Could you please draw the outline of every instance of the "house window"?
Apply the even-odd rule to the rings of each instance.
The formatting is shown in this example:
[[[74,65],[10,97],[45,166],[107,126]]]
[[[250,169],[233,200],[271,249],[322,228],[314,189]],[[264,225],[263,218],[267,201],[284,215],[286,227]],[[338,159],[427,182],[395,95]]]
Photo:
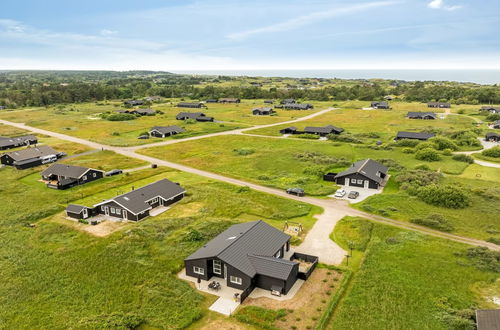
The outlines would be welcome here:
[[[117,207],[116,212],[117,215],[121,215],[121,209],[118,209]]]
[[[359,184],[363,184],[363,180],[358,179],[357,182]]]
[[[230,282],[236,284],[241,285],[242,283],[242,278],[233,276],[230,276]]]
[[[193,267],[193,271],[195,274],[204,275],[204,269],[200,267],[194,266]]]
[[[213,260],[213,272],[216,274],[221,275],[222,273],[222,268],[221,261],[219,260]]]
[[[277,258],[281,258],[281,250],[280,250],[276,253],[275,257]]]
[[[83,176],[83,179],[84,181],[87,180],[87,176]]]
[[[115,208],[111,207],[111,213],[115,213]]]
[[[96,173],[93,173],[93,177],[95,178],[96,177]]]

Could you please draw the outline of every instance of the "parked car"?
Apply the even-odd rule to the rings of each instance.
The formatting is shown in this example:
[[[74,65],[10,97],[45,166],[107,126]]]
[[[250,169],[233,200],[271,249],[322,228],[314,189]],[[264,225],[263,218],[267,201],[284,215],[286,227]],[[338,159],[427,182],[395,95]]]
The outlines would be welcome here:
[[[346,191],[345,190],[341,188],[342,189],[338,189],[335,193],[334,196],[337,197],[344,197],[346,195]]]
[[[303,189],[299,188],[290,188],[285,191],[289,194],[294,195],[301,197],[305,195],[305,193]]]
[[[123,171],[119,169],[114,169],[105,173],[105,176],[112,176],[120,174],[124,173],[123,172]]]
[[[149,139],[149,135],[142,135],[137,138],[139,139]]]
[[[355,198],[359,197],[359,192],[355,191],[351,191],[348,195],[348,198],[351,199],[357,199]]]

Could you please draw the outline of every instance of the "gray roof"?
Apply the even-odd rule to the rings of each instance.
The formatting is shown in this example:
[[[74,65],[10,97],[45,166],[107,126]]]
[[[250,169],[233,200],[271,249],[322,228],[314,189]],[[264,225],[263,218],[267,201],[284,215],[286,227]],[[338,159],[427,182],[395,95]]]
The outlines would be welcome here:
[[[137,109],[132,112],[135,112],[139,114],[144,115],[152,114],[156,113],[156,111],[152,109],[148,109],[150,108],[146,109]]]
[[[442,102],[429,102],[428,105],[433,106],[442,106],[449,107],[450,105],[450,103]]]
[[[57,164],[53,164],[41,173],[43,177],[44,176],[56,175],[70,178],[74,178],[78,179],[81,177],[91,169],[86,167],[76,166],[64,164],[59,164],[55,163]],[[97,171],[99,170],[94,170]]]
[[[306,132],[317,133],[324,133],[328,134],[333,132],[337,132],[339,133],[343,132],[343,129],[332,125],[325,125],[327,126],[319,127],[305,127],[304,131]]]
[[[28,141],[31,145],[31,143],[36,143],[38,138],[33,135],[24,135],[26,136],[8,137],[0,137],[0,147],[6,147],[15,145],[19,145],[26,144]]]
[[[289,109],[299,109],[299,110],[312,108],[313,106],[310,104],[303,104],[295,103],[291,103],[289,104],[284,104],[283,107]]]
[[[204,113],[200,112],[181,112],[177,114],[176,118],[185,118],[196,119],[200,117],[204,117],[205,115]]]
[[[269,107],[261,107],[259,108],[255,108],[251,111],[255,111],[268,112],[274,111],[273,108]]]
[[[233,225],[209,242],[203,247],[185,259],[192,260],[216,257],[247,275],[253,278],[257,273],[257,269],[248,256],[273,256],[290,238],[290,236],[271,226],[261,220]]]
[[[151,128],[150,132],[155,130],[163,134],[174,133],[179,133],[184,132],[186,131],[182,128],[178,126],[174,125],[170,126],[155,126],[152,128]]]
[[[183,107],[181,106],[188,107],[199,107],[203,105],[201,102],[180,102],[176,105],[179,107]]]
[[[435,136],[436,135],[432,133],[418,132],[411,132],[399,131],[396,136],[396,138],[404,138],[413,139],[426,140],[430,138]]]
[[[69,204],[66,208],[66,210],[67,212],[79,214],[80,213],[85,209],[87,208],[87,207],[75,204]]]
[[[482,105],[481,110],[492,110],[500,112],[500,107],[490,106],[483,106]]]
[[[20,161],[32,159],[50,155],[56,155],[60,153],[48,146],[37,146],[39,147],[34,147],[16,151],[14,151],[6,153],[8,155],[16,161]]]
[[[113,201],[135,214],[138,214],[144,211],[151,209],[151,206],[145,202],[154,198],[159,197],[163,198],[164,200],[168,200],[185,192],[185,189],[179,185],[167,179],[163,179],[145,186],[122,195],[118,196],[95,205],[98,206]]]
[[[384,101],[373,101],[375,102],[371,102],[371,106],[374,107],[380,106],[384,107],[388,107],[388,102]]]
[[[426,116],[430,116],[434,118],[436,118],[436,114],[433,112],[408,112],[407,115],[407,117],[412,118],[420,118]]]
[[[476,310],[476,314],[477,330],[496,330],[500,329],[500,309],[492,309],[490,310]]]
[[[292,261],[274,257],[265,256],[249,255],[248,257],[257,274],[279,279],[286,280],[293,269],[298,263]]]
[[[361,160],[356,162],[348,169],[336,175],[335,178],[343,177],[351,174],[358,173],[370,179],[379,183],[383,182],[383,178],[382,178],[376,174],[380,172],[386,174],[387,174],[388,168],[380,163],[370,159]]]

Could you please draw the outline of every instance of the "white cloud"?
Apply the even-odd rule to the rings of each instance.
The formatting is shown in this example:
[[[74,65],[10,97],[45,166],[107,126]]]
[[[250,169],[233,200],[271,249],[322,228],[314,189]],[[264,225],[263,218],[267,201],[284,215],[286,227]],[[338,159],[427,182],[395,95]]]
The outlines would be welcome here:
[[[376,2],[372,2],[351,6],[331,9],[319,12],[315,12],[305,15],[297,17],[281,22],[266,26],[234,33],[232,33],[226,36],[227,38],[235,40],[241,40],[254,35],[263,33],[287,31],[311,24],[337,16],[348,14],[373,8],[393,5],[399,3],[399,1],[380,1]]]
[[[103,29],[99,33],[103,36],[108,36],[117,34],[118,32],[113,30]]]
[[[443,9],[449,11],[453,11],[462,8],[462,6],[461,5],[457,5],[449,6],[445,5],[444,0],[432,0],[432,1],[428,3],[428,7],[434,9]]]

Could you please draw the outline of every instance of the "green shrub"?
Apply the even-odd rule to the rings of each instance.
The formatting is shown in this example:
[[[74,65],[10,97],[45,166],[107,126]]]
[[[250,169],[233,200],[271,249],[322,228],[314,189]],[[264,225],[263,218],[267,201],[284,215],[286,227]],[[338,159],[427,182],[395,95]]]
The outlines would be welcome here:
[[[114,132],[110,135],[115,136],[120,136],[120,133],[118,132]]]
[[[304,168],[303,173],[309,175],[315,176],[318,177],[322,177],[325,173],[326,172],[324,168],[324,167],[316,165],[312,165]]]
[[[415,155],[416,159],[430,162],[435,161],[439,161],[441,158],[439,154],[435,149],[430,148],[426,148],[424,149],[418,150]]]
[[[136,116],[132,114],[122,113],[113,113],[115,114],[110,114],[106,116],[105,117],[106,120],[111,121],[127,121],[136,119]]]
[[[500,114],[489,114],[486,118],[487,121],[491,121],[492,122],[498,120],[500,120]]]
[[[405,169],[405,167],[392,159],[380,158],[374,160],[390,168],[391,170],[400,171]]]
[[[402,152],[407,154],[411,154],[415,152],[415,150],[411,148],[404,148],[403,147]]]
[[[438,150],[450,149],[453,150],[458,150],[458,146],[451,140],[448,138],[440,136],[436,136],[429,139],[429,142],[435,145]]]
[[[442,231],[449,232],[453,231],[454,228],[445,217],[440,214],[431,214],[424,218],[414,218],[410,220],[410,222],[428,227]]]
[[[457,161],[464,162],[471,164],[475,163],[473,157],[470,156],[465,154],[457,154],[452,156],[452,159]]]
[[[426,164],[419,164],[415,166],[415,170],[431,171],[431,168]]]
[[[238,155],[244,156],[253,154],[255,151],[254,149],[246,148],[242,148],[238,149],[234,149],[233,152],[234,152]]]
[[[480,153],[484,156],[496,158],[500,158],[500,146],[495,146],[495,147],[488,149],[485,150]]]
[[[298,153],[293,156],[297,160],[305,162],[311,162],[316,164],[327,165],[334,165],[338,167],[350,166],[351,162],[344,158],[340,158],[332,157],[331,156],[316,152],[301,152],[303,153]]]
[[[92,317],[88,317],[81,320],[80,324],[82,328],[95,329],[113,329],[122,330],[137,329],[144,321],[137,315],[130,313],[124,314],[119,312],[115,312],[110,314],[105,314]]]
[[[476,267],[483,270],[487,270],[495,272],[500,273],[500,251],[494,251],[489,249],[485,247],[474,247],[467,250],[466,255],[469,259],[473,261]]]
[[[396,145],[402,147],[416,147],[420,142],[417,140],[406,139],[402,139],[397,141]]]
[[[296,136],[303,139],[316,139],[316,140],[320,138],[320,136],[315,134],[300,134]]]
[[[448,185],[442,186],[433,184],[419,188],[417,192],[417,196],[423,201],[429,204],[448,208],[452,208],[456,209],[463,208],[467,207],[470,203],[469,198],[464,190],[459,187],[455,186]]]
[[[451,156],[452,154],[452,150],[450,149],[446,149],[442,150],[442,155],[447,156]]]
[[[365,143],[362,140],[350,134],[340,134],[342,135],[334,134],[329,134],[328,137],[329,140],[343,142],[359,144]]]
[[[430,149],[436,149],[436,145],[430,142],[420,142],[415,148],[415,150]]]

